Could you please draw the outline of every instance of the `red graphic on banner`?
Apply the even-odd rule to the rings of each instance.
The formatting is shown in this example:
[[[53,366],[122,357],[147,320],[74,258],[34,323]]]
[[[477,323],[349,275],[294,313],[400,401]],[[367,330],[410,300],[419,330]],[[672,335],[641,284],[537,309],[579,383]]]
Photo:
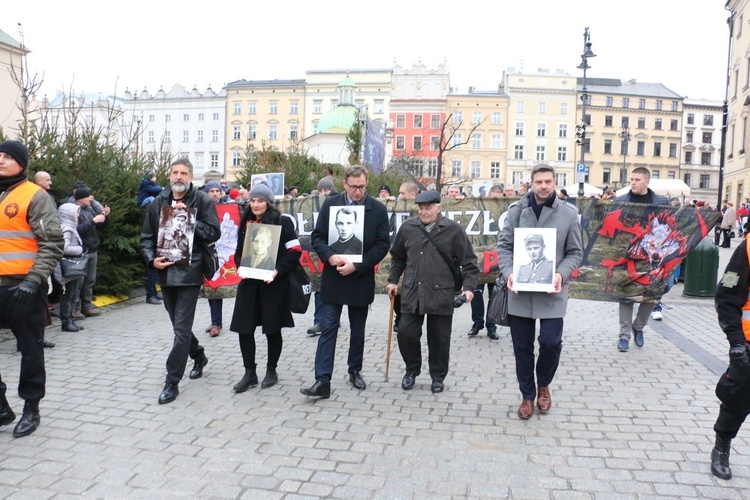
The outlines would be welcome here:
[[[219,269],[211,280],[204,280],[204,285],[215,289],[221,286],[228,286],[237,285],[241,279],[238,274],[234,258],[237,245],[238,231],[240,216],[238,205],[234,204],[220,204],[215,205],[221,228],[221,238],[216,242],[216,246],[219,259]]]

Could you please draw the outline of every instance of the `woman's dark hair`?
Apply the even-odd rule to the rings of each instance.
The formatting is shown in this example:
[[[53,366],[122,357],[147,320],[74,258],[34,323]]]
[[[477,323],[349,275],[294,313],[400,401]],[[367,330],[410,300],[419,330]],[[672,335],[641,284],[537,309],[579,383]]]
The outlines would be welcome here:
[[[263,222],[271,224],[278,224],[281,217],[281,213],[276,206],[271,204],[267,204],[267,208],[265,213],[263,217]],[[246,223],[251,220],[253,221],[257,220],[256,216],[252,211],[250,207],[248,206],[241,220],[241,227],[245,227]]]

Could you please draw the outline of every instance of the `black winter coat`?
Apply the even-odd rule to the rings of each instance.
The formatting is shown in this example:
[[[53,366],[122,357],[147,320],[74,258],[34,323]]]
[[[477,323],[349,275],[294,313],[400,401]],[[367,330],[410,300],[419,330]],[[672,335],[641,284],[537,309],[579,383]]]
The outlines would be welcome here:
[[[387,254],[390,246],[388,213],[385,205],[369,196],[365,196],[364,205],[365,209],[364,224],[363,258],[361,263],[355,263],[356,272],[344,277],[334,268],[328,265],[328,259],[336,253],[328,244],[330,206],[346,206],[346,194],[342,193],[327,198],[320,211],[315,228],[311,236],[311,243],[321,262],[324,266],[321,278],[320,292],[324,303],[360,306],[371,304],[374,300],[375,277],[374,268]]]
[[[161,270],[157,270],[157,282],[162,286],[198,286],[203,284],[202,253],[200,241],[211,243],[217,241],[221,234],[220,225],[215,207],[210,197],[205,193],[197,189],[191,184],[190,188],[181,201],[195,212],[196,216],[193,247],[189,266],[173,265]],[[163,206],[170,206],[173,200],[171,188],[165,188],[147,208],[141,235],[140,248],[144,260],[149,267],[153,267],[153,261],[156,257],[160,214]]]
[[[299,247],[299,243],[292,219],[285,216],[278,216],[276,220],[268,219],[261,222],[265,224],[281,225],[281,233],[275,268],[279,273],[271,283],[256,279],[242,279],[237,288],[237,292],[230,330],[242,334],[253,334],[257,326],[261,326],[264,334],[273,334],[281,332],[281,327],[295,327],[291,311],[289,281],[289,273],[298,262],[301,256],[301,250],[287,250],[287,247]],[[238,232],[238,239],[235,262],[241,262],[247,226],[255,222],[249,220],[249,216],[252,212],[249,208],[243,216]]]

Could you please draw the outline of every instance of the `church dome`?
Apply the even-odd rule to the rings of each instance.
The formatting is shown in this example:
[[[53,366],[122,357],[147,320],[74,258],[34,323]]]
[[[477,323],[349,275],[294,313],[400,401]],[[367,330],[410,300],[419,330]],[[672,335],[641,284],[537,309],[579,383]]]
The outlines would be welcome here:
[[[339,105],[323,115],[317,125],[316,130],[317,134],[323,133],[348,134],[358,116],[358,107],[350,105]]]

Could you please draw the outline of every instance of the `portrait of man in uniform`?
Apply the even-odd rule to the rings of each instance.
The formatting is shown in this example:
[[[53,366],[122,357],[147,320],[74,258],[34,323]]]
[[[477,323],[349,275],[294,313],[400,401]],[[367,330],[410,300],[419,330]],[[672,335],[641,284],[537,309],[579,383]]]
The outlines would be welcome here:
[[[358,263],[362,261],[363,243],[362,239],[364,228],[363,230],[364,206],[343,206],[338,208],[334,217],[330,220],[333,227],[329,232],[330,238],[329,245],[333,251],[343,256],[352,263]]]
[[[552,286],[555,273],[555,262],[545,255],[546,241],[556,241],[555,228],[518,228],[514,230],[520,234],[516,235],[515,242],[523,245],[522,249],[517,248],[513,250],[521,255],[514,261],[519,262],[518,269],[514,272],[515,280],[519,290],[532,291],[548,291]],[[533,285],[546,285],[541,288]]]
[[[161,214],[157,244],[157,256],[164,257],[169,261],[179,265],[190,265],[190,259],[192,251],[194,232],[194,217],[191,217],[191,210],[176,209],[170,206],[163,206]]]

